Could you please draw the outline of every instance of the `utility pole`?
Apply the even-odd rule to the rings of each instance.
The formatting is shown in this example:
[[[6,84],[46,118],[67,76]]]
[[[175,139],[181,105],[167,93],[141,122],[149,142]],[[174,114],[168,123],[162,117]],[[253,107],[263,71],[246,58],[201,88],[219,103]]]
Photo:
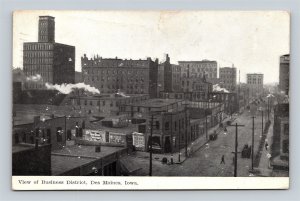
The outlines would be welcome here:
[[[65,141],[67,141],[67,118],[65,114],[64,119],[65,123],[64,121],[65,125],[65,133],[64,131],[65,137]]]
[[[263,110],[261,110],[262,114],[262,134],[263,136],[264,128],[264,116],[263,118],[264,114]]]
[[[149,152],[150,150],[150,154],[149,169],[149,176],[152,176],[152,143],[153,127],[153,122],[154,116],[152,113],[151,118],[151,122],[150,133],[150,137],[149,142],[150,140],[149,144],[150,142],[150,148]]]
[[[188,123],[187,108],[187,104],[185,104],[185,156],[187,159],[188,155],[187,150],[188,142],[188,138],[187,140],[188,136]]]
[[[251,153],[252,151],[251,158],[251,166],[253,171],[254,157],[254,118],[256,117],[252,116],[252,121],[253,119],[252,124],[252,148]]]
[[[234,154],[235,152],[234,165],[234,177],[237,177],[237,155],[238,151],[237,153],[238,143],[238,127],[244,127],[244,125],[238,125],[237,123],[234,125],[229,125],[231,126],[235,126],[236,130],[235,139],[235,150]]]
[[[207,125],[207,113],[205,116],[205,128],[206,136],[206,140],[208,140],[208,133],[207,128],[208,130]]]
[[[268,121],[270,121],[269,114],[270,116],[270,100],[268,96]]]
[[[151,114],[150,127],[150,137],[148,145],[149,143],[150,145],[149,154],[150,156],[149,159],[150,157],[149,161],[150,159],[149,164],[149,176],[152,176],[152,161],[153,145],[152,141],[153,137],[153,128],[154,114]],[[159,112],[160,116],[161,115],[163,114],[161,113],[165,111],[157,111],[155,112]]]

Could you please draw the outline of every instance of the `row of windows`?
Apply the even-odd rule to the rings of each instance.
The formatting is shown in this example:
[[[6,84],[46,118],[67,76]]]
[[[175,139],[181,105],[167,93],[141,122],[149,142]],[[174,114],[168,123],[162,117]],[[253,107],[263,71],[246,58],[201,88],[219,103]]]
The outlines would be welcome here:
[[[53,45],[51,44],[35,43],[31,44],[25,44],[24,46],[24,50],[51,50],[53,49]]]
[[[247,83],[250,84],[262,84],[262,80],[261,79],[255,80],[257,79],[250,80],[252,79],[248,79]]]
[[[190,67],[205,68],[217,68],[217,64],[215,63],[207,63],[195,64],[191,63],[193,64],[179,64],[185,67]]]
[[[77,105],[88,105],[92,106],[94,105],[99,106],[103,106],[110,105],[111,107],[116,106],[118,106],[126,104],[130,104],[137,103],[143,100],[145,100],[148,98],[146,97],[139,97],[137,98],[132,98],[124,100],[117,101],[101,100],[83,100],[77,99],[76,102]]]
[[[93,68],[95,69],[85,69],[84,72],[88,74],[101,74],[99,75],[103,74],[103,76],[108,76],[104,74],[121,74],[125,75],[126,74],[131,75],[135,75],[140,77],[141,76],[145,76],[148,74],[144,71],[132,70],[107,70],[99,69]]]
[[[53,64],[53,58],[24,58],[24,63],[27,64]]]
[[[177,120],[179,121],[174,121],[174,131],[177,131],[177,128],[180,132],[180,130],[185,128],[185,119],[183,118],[181,119]],[[166,130],[170,130],[170,122],[168,121],[169,122],[165,122],[164,129]],[[159,129],[159,126],[156,125],[156,129]],[[188,126],[190,124],[188,120],[187,122]]]
[[[53,55],[53,51],[24,51],[24,55],[25,59],[27,57],[52,57]]]
[[[98,76],[86,76],[85,80],[90,81],[103,81],[101,82],[108,81],[118,82],[120,81],[117,77],[117,79],[113,77],[114,78],[106,77],[101,77],[101,78]],[[127,79],[121,79],[123,80],[127,80],[127,82],[144,82],[145,79],[143,78],[138,79],[134,79],[127,77]]]
[[[201,67],[203,68],[199,68],[195,69],[197,68],[193,68],[192,67],[191,72],[195,73],[197,71],[199,73],[204,71],[207,72],[216,72],[217,70],[217,68],[205,68]]]
[[[38,73],[43,72],[48,73],[46,72],[52,73],[52,65],[29,65],[27,66],[28,65],[24,66],[24,70],[27,75],[29,73],[38,74],[36,73],[40,74]]]

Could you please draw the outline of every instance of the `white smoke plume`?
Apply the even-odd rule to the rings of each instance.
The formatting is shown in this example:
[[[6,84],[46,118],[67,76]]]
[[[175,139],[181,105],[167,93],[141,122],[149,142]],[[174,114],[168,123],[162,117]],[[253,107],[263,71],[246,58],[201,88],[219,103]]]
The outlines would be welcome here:
[[[228,93],[230,92],[226,89],[219,86],[219,84],[215,84],[214,86],[213,84],[213,91],[216,92],[221,92]]]
[[[125,93],[118,91],[116,94],[123,97],[129,97],[131,96],[127,96]]]
[[[45,85],[47,89],[54,89],[59,91],[59,92],[63,94],[67,94],[71,93],[74,89],[84,89],[86,91],[90,92],[94,94],[100,94],[100,91],[96,88],[89,85],[83,84],[85,83],[69,84],[60,84],[62,85],[46,83]]]
[[[28,81],[37,82],[42,80],[42,78],[40,74],[35,74],[37,75],[31,75],[33,76],[26,77],[26,81]]]

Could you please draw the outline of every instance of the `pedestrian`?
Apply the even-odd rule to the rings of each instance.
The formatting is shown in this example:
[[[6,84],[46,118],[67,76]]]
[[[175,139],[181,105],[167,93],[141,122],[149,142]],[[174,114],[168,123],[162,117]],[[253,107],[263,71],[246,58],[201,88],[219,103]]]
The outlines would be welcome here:
[[[265,145],[265,149],[268,150],[268,143],[266,141]]]
[[[221,163],[225,164],[225,156],[223,154],[221,160],[220,164],[223,164]]]

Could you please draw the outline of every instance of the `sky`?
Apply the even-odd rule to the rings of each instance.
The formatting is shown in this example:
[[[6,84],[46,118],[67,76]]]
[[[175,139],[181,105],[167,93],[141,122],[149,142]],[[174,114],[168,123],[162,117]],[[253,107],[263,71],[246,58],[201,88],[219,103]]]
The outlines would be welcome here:
[[[264,73],[264,83],[271,83],[278,82],[279,76],[279,56],[285,54],[289,54],[290,46],[290,17],[288,12],[282,11],[16,11],[13,16],[13,67],[23,67],[23,42],[38,42],[38,16],[43,15],[49,15],[55,17],[55,42],[62,43],[75,46],[76,50],[75,67],[76,71],[81,71],[81,63],[80,59],[83,54],[92,57],[97,54],[103,58],[144,59],[148,57],[157,58],[162,62],[166,53],[171,57],[171,63],[175,64],[179,61],[190,60],[200,61],[204,59],[217,61],[219,67],[229,67],[233,65],[240,70],[241,82],[246,82],[246,73]]]

